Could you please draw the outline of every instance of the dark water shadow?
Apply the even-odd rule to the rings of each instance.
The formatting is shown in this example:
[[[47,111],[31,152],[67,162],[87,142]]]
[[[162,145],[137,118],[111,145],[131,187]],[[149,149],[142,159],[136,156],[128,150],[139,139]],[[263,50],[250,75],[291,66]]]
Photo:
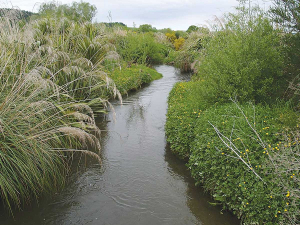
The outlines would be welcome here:
[[[186,193],[187,199],[186,203],[190,210],[199,221],[201,221],[201,225],[221,225],[219,224],[228,225],[239,224],[240,222],[232,213],[225,211],[222,212],[222,206],[214,206],[209,203],[214,202],[213,198],[207,193],[206,193],[204,189],[200,187],[195,185],[195,180],[191,177],[190,172],[187,167],[184,161],[175,156],[172,152],[168,143],[167,142],[165,149],[165,160],[168,164],[170,174],[173,176],[178,176],[186,182],[187,186]]]

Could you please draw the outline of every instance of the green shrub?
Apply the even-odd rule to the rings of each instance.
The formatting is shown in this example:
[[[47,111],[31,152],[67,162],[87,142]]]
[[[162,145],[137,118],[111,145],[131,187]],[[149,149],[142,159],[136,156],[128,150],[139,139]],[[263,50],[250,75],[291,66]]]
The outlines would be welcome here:
[[[171,150],[175,153],[181,158],[187,159],[189,156],[191,140],[195,139],[194,138],[194,132],[195,120],[201,115],[201,110],[205,110],[211,104],[206,97],[210,92],[207,90],[203,81],[197,81],[195,82],[181,82],[176,84],[171,91],[169,95],[168,104],[167,120],[165,127],[166,132],[167,140],[170,144]]]
[[[140,33],[142,34],[134,33],[129,33],[124,37],[120,37],[117,41],[117,50],[124,60],[130,63],[147,64],[145,65],[152,64],[157,64],[162,62],[164,55],[164,45],[157,43],[154,38],[153,34],[147,33]]]
[[[230,14],[226,17],[225,24],[216,31],[213,37],[208,42],[204,42],[205,49],[197,74],[199,78],[207,80],[216,92],[215,93],[216,98],[226,102],[231,97],[237,96],[239,102],[253,100],[256,102],[266,102],[270,103],[281,96],[288,86],[286,79],[283,75],[283,57],[279,31],[274,29],[272,24],[266,16],[258,9],[254,7],[249,14],[247,8],[241,8],[236,14]]]
[[[163,76],[155,70],[142,65],[132,65],[132,66],[128,68],[116,69],[112,72],[110,76],[114,81],[118,90],[119,90],[122,95],[128,93],[128,91],[135,90],[139,89],[143,84],[149,83],[154,80],[159,79]]]
[[[189,167],[193,176],[198,184],[202,185],[213,194],[215,200],[222,203],[225,209],[229,209],[236,213],[242,220],[248,224],[277,224],[284,219],[282,215],[289,206],[285,203],[291,201],[286,199],[287,192],[280,186],[274,169],[269,162],[269,157],[274,152],[278,152],[283,143],[280,133],[286,128],[290,128],[291,124],[295,129],[299,115],[290,108],[286,106],[277,106],[271,107],[258,105],[255,107],[251,104],[247,104],[241,107],[245,115],[245,118],[238,107],[233,103],[212,107],[202,112],[195,124],[194,134],[195,138],[191,146],[191,154],[189,160]],[[249,125],[249,124],[257,131],[261,139],[265,141],[264,145]],[[236,153],[232,151],[229,147],[235,145]],[[253,172],[254,170],[263,180],[262,182]],[[220,131],[219,136],[212,124]],[[227,144],[227,147],[220,137],[220,135]],[[243,159],[246,163],[242,162]]]

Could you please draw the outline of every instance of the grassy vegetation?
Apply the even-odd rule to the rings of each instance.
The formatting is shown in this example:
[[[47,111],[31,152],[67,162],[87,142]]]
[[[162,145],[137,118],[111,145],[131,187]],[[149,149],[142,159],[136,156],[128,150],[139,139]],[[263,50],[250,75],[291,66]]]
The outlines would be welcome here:
[[[108,98],[122,98],[119,88],[123,94],[155,79],[159,79],[162,75],[144,65],[136,65],[131,61],[122,56],[123,52],[112,43],[115,38],[119,38],[119,27],[108,27],[106,25],[89,23],[95,9],[84,11],[90,6],[82,3],[78,4],[57,6],[51,3],[42,5],[40,12],[27,22],[20,23],[19,16],[14,15],[11,10],[4,10],[0,19],[0,87],[0,166],[1,170],[0,181],[0,199],[12,214],[14,208],[23,208],[33,200],[37,200],[41,195],[55,192],[64,186],[65,181],[73,155],[83,154],[94,157],[101,162],[99,155],[100,145],[99,141],[100,129],[96,126],[92,106],[96,104],[102,106],[103,110],[109,105]],[[151,52],[147,52],[142,55],[146,59],[150,58]],[[151,61],[134,61],[134,63],[144,63]]]
[[[42,4],[39,13],[23,20],[11,10],[2,10],[0,21],[0,142],[1,152],[0,198],[10,211],[14,207],[21,208],[44,193],[50,193],[62,187],[69,169],[70,155],[80,153],[91,155],[100,160],[97,151],[88,150],[91,144],[95,150],[100,148],[98,139],[99,129],[95,124],[92,105],[97,104],[104,108],[109,104],[108,99],[115,98],[121,99],[123,95],[161,77],[151,66],[163,63],[172,64],[184,71],[194,71],[192,81],[177,83],[169,95],[166,128],[167,139],[173,152],[186,161],[197,184],[205,187],[224,208],[232,210],[246,224],[298,224],[300,219],[299,202],[299,79],[299,27],[296,1],[274,1],[273,19],[281,24],[276,26],[268,14],[255,7],[248,9],[242,3],[235,13],[225,15],[224,23],[220,21],[209,28],[191,26],[186,32],[167,29],[159,30],[146,23],[138,28],[130,28],[121,23],[90,23],[96,12],[95,6],[83,2],[70,5]],[[282,8],[290,10],[288,15],[283,13]]]
[[[133,65],[129,68],[124,68],[123,66],[123,69],[119,70],[118,69],[114,70],[110,76],[114,81],[118,90],[119,90],[122,95],[124,94],[128,94],[128,91],[135,90],[139,89],[143,84],[146,84],[154,80],[161,79],[162,75],[154,70],[142,65]]]
[[[198,35],[199,39],[189,40],[196,28],[191,27],[187,41],[193,43],[190,47],[185,46],[177,52],[170,53],[166,60],[173,61],[183,69],[188,68],[179,62],[179,55],[189,55],[183,63],[190,65],[195,61],[195,73],[190,82],[183,82],[176,84],[170,94],[168,102],[169,106],[166,125],[166,132],[167,138],[173,152],[188,162],[188,166],[197,184],[202,186],[213,195],[216,204],[221,204],[223,208],[231,210],[240,218],[244,224],[299,224],[299,196],[298,192],[299,180],[299,144],[298,81],[297,77],[299,65],[297,49],[299,38],[298,34],[283,33],[283,29],[275,29],[269,16],[256,7],[249,9],[242,4],[234,14],[227,14],[223,23],[214,24],[211,31]],[[294,83],[288,83],[294,78]]]

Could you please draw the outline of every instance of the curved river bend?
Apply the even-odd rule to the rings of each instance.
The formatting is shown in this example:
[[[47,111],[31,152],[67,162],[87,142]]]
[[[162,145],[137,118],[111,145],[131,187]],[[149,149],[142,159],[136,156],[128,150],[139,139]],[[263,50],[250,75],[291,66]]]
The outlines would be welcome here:
[[[168,95],[174,84],[179,81],[188,80],[190,76],[181,73],[173,67],[163,65],[156,67],[157,71],[163,74],[163,78],[155,81],[149,85],[125,98],[123,106],[115,103],[116,122],[113,121],[113,113],[108,114],[105,122],[99,121],[99,126],[104,129],[102,137],[102,149],[103,167],[101,168],[94,160],[81,158],[85,165],[84,169],[74,165],[75,170],[68,185],[61,193],[57,193],[53,198],[39,202],[38,206],[34,205],[22,212],[16,213],[14,219],[8,217],[4,211],[0,211],[0,224],[15,225],[39,225],[43,224],[56,225],[96,225],[100,224],[115,225],[157,225],[161,224],[180,225],[192,224],[215,225],[232,225],[239,224],[239,220],[227,213],[221,214],[219,207],[211,206],[208,202],[213,200],[199,188],[194,186],[194,182],[182,161],[173,156],[166,143],[164,128],[166,117]]]

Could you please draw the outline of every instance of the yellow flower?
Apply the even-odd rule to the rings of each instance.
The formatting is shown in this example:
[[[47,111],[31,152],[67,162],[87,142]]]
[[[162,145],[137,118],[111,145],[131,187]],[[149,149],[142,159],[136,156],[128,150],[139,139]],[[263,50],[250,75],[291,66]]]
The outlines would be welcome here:
[[[289,197],[290,196],[290,192],[288,190],[287,193],[286,197]]]

